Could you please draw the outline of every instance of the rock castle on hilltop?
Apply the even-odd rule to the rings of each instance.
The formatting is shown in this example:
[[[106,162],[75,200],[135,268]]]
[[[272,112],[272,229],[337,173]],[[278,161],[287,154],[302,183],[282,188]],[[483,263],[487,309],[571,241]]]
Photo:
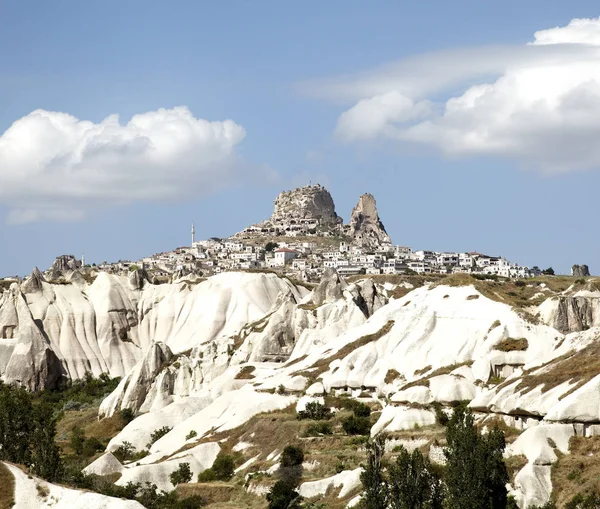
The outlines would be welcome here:
[[[375,199],[371,194],[365,194],[360,197],[358,203],[352,212],[349,224],[344,225],[341,217],[336,214],[334,200],[328,190],[319,184],[315,184],[280,193],[274,203],[274,212],[269,219],[257,224],[249,226],[233,237],[241,239],[265,236],[281,236],[288,237],[311,236],[345,236],[351,244],[367,248],[373,249],[392,244],[377,211]]]

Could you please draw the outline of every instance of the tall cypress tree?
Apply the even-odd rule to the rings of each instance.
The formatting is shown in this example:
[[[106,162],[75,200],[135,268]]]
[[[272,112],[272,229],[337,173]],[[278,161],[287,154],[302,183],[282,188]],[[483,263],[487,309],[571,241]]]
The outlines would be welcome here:
[[[444,497],[444,489],[441,479],[428,460],[417,448],[411,454],[402,446],[395,462],[389,469],[390,503],[391,509],[441,509]]]
[[[364,490],[361,502],[361,508],[366,509],[387,509],[389,496],[388,495],[389,488],[383,472],[383,457],[385,450],[385,437],[379,434],[367,444],[367,463],[360,477]]]
[[[458,407],[449,422],[446,429],[447,446],[444,451],[447,460],[445,480],[447,487],[447,509],[505,509],[507,501],[507,492],[505,486],[509,478],[502,456],[505,446],[504,434],[496,428],[486,435],[481,435],[474,425],[474,419],[471,411],[462,407]]]

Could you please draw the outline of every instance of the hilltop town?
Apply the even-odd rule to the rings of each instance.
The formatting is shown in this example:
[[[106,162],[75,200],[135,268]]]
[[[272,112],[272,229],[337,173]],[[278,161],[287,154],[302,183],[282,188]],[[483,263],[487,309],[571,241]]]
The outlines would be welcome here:
[[[274,211],[270,218],[260,223],[250,226],[228,238],[195,239],[195,229],[193,224],[191,246],[185,246],[132,261],[121,261],[90,266],[70,255],[60,255],[45,275],[51,280],[58,278],[66,271],[84,268],[118,274],[142,267],[151,278],[159,282],[193,275],[205,277],[228,271],[251,270],[270,270],[308,282],[318,281],[326,268],[333,268],[342,276],[392,274],[442,274],[465,273],[517,278],[535,277],[542,273],[537,266],[532,268],[514,263],[503,257],[474,252],[453,252],[426,250],[393,244],[378,214],[375,198],[370,194],[363,194],[351,214],[349,223],[345,224],[337,214],[332,196],[323,186],[316,184],[280,193],[274,203]]]

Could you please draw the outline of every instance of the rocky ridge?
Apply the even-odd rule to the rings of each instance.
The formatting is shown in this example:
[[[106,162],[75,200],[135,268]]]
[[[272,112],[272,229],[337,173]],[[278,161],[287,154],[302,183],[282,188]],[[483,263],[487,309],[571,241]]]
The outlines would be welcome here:
[[[391,245],[391,240],[385,229],[377,211],[375,198],[370,194],[363,194],[352,212],[349,224],[343,226],[343,219],[337,215],[332,195],[322,186],[318,184],[281,192],[274,202],[274,212],[268,220],[248,227],[234,237],[245,238],[260,235],[268,236],[277,235],[302,235],[345,234],[349,236],[354,244],[365,248],[374,249],[383,245]]]
[[[100,418],[130,407],[137,417],[109,442],[107,454],[126,441],[143,450],[155,429],[166,426],[174,428],[150,447],[148,455],[133,465],[121,464],[111,455],[88,469],[117,469],[122,475],[118,483],[150,481],[170,491],[168,472],[181,460],[191,464],[195,474],[208,467],[221,446],[210,438],[217,432],[222,436],[249,423],[257,415],[344,393],[381,409],[370,433],[397,433],[435,424],[434,401],[449,409],[458,401],[468,400],[482,424],[499,420],[523,433],[507,450],[507,455],[525,456],[527,463],[511,482],[511,490],[521,507],[546,503],[551,491],[551,466],[557,457],[547,445],[549,436],[566,455],[570,436],[586,437],[600,435],[600,410],[596,396],[600,386],[595,339],[600,328],[600,295],[594,280],[552,290],[545,282],[527,281],[529,295],[545,295],[528,309],[530,315],[521,314],[494,288],[494,293],[476,279],[422,284],[420,278],[365,278],[347,282],[331,269],[310,290],[271,273],[226,273],[193,283],[185,279],[158,286],[147,281],[141,271],[128,277],[100,274],[93,283],[48,284],[37,270],[21,285],[14,284],[0,296],[0,372],[5,382],[16,382],[33,389],[55,386],[61,378],[78,378],[89,372],[123,377],[118,387],[101,405]],[[331,484],[347,486],[347,497],[357,496],[356,472],[351,471],[303,487],[304,493],[317,493]],[[253,448],[246,459],[260,458],[261,464],[276,464],[267,450]],[[436,443],[423,442],[434,458]]]

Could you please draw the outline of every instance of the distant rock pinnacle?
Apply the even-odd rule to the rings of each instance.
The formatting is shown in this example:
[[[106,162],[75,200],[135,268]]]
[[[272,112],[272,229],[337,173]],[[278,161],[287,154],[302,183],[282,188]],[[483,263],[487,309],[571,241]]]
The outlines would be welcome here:
[[[375,248],[383,244],[391,244],[391,240],[385,229],[384,225],[380,219],[377,211],[375,198],[371,194],[367,193],[360,196],[357,206],[352,210],[349,227],[349,234],[354,238],[354,243],[363,247],[371,248]]]

